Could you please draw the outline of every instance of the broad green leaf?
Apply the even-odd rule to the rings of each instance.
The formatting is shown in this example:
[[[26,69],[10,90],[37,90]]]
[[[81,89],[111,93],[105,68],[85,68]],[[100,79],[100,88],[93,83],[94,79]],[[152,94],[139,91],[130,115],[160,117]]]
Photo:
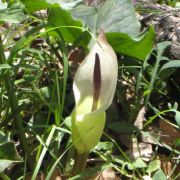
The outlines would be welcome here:
[[[138,157],[135,161],[134,163],[133,163],[136,168],[143,168],[147,167],[146,163],[141,159],[143,158]]]
[[[161,170],[163,169],[159,169],[153,176],[152,180],[167,180],[167,178],[163,171]]]
[[[20,162],[22,161],[16,150],[14,142],[6,142],[2,144],[0,144],[0,171],[4,171],[8,166],[14,162]]]
[[[175,119],[179,127],[180,125],[180,112],[179,111],[175,111],[176,115],[175,113]]]
[[[135,168],[133,164],[134,163],[127,163],[127,168],[130,170],[134,170]]]
[[[161,68],[160,71],[159,71],[157,76],[161,79],[158,80],[162,82],[163,81],[173,74],[176,70],[176,68],[166,68],[164,69],[161,71]]]
[[[25,6],[28,12],[30,13],[40,10],[49,8],[54,7],[58,7],[60,6],[64,9],[71,9],[78,5],[79,3],[83,1],[83,0],[70,1],[64,0],[21,0]]]
[[[21,1],[25,6],[27,11],[30,13],[43,9],[45,9],[53,6],[53,5],[48,3],[44,0],[21,0]]]
[[[112,159],[113,161],[121,165],[122,165],[122,169],[124,169],[125,166],[128,166],[128,169],[133,170],[134,166],[133,168],[133,163],[127,161],[127,159],[122,155],[118,156],[113,156]]]
[[[56,8],[51,8],[50,13],[48,17],[48,26],[49,28],[63,26],[67,26],[82,27],[82,25],[79,21],[75,21],[71,16],[69,12],[62,9],[58,7]],[[59,31],[62,35],[66,42],[74,42],[76,38],[78,38],[82,33],[81,29],[79,29],[71,27],[61,27],[55,32],[58,32]]]
[[[166,48],[171,45],[171,42],[169,41],[164,41],[157,44],[157,46],[158,53],[161,57],[163,53]]]
[[[120,121],[122,122],[115,122],[111,124],[110,124],[109,128],[116,132],[122,133],[125,134],[132,134],[133,132],[137,132],[138,130],[134,125],[124,121]]]
[[[107,0],[101,5],[97,7],[93,7],[82,5],[79,6],[75,8],[71,11],[72,15],[77,19],[80,20],[91,29],[92,32],[97,33],[100,29],[101,28],[106,32],[117,32],[126,33],[130,35],[136,36],[139,34],[140,28],[140,24],[137,19],[135,15],[135,12],[132,4],[130,0]]]
[[[113,143],[111,142],[99,142],[95,148],[95,150],[100,151],[106,151],[104,152],[108,151],[112,151],[113,145]]]
[[[85,0],[45,0],[47,3],[52,4],[56,4],[60,5],[63,9],[72,9]]]
[[[8,64],[0,64],[0,70],[2,69],[6,69],[13,68]]]
[[[172,60],[163,65],[161,69],[159,70],[162,71],[169,68],[179,68],[180,66],[180,60]]]
[[[25,20],[25,18],[26,20],[28,16],[24,13],[24,7],[23,5],[19,3],[16,3],[14,4],[10,7],[8,7],[5,9],[6,8],[0,9],[0,21],[11,23],[19,23]]]
[[[155,159],[157,160],[152,160],[149,164],[147,170],[148,173],[151,173],[159,169],[161,164],[160,160],[159,160]]]
[[[134,57],[141,60],[145,60],[146,56],[150,53],[154,45],[155,35],[154,29],[151,25],[145,32],[136,38],[131,38],[129,35],[121,33],[114,32],[112,33],[107,33],[107,37],[108,41],[111,45],[115,51],[120,53]]]

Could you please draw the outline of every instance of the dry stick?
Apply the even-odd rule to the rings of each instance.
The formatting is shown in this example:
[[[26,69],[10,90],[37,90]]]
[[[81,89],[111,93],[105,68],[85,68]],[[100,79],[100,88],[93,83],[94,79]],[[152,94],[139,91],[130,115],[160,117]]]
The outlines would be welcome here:
[[[27,160],[28,166],[30,170],[33,170],[33,166],[32,161],[30,157],[30,151],[28,146],[26,137],[25,132],[23,125],[22,119],[21,118],[19,114],[18,103],[14,88],[12,81],[10,81],[9,73],[7,72],[5,72],[3,77],[8,96],[8,100],[11,107],[12,113],[14,120],[14,124],[17,131],[18,129],[18,133],[17,133],[20,143],[24,156],[24,158],[26,154],[27,156]],[[0,37],[0,64],[6,63],[6,59],[5,57],[2,42]]]

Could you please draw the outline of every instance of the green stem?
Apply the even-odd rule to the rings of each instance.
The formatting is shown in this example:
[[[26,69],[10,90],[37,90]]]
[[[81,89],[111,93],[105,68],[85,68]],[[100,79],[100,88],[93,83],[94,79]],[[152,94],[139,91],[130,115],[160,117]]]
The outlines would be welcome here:
[[[161,60],[162,50],[159,50],[157,53],[156,59],[156,63],[153,70],[151,78],[150,84],[148,88],[149,93],[146,98],[145,101],[145,106],[146,108],[149,102],[150,97],[152,93],[154,86],[154,84],[157,78],[157,74],[159,67],[160,62]]]
[[[18,133],[17,133],[20,143],[24,156],[24,158],[26,154],[27,156],[27,161],[29,169],[32,170],[33,168],[32,159],[31,161],[30,155],[30,151],[28,146],[26,137],[25,132],[23,125],[23,122],[19,114],[18,102],[17,99],[14,88],[14,82],[11,80],[9,71],[7,71],[3,74],[4,84],[5,82],[5,87],[7,91],[9,104],[10,104],[12,113],[14,120],[15,129],[18,130]],[[0,64],[6,63],[6,59],[5,57],[2,42],[0,37]]]
[[[4,172],[0,172],[0,178],[2,178],[4,180],[11,180]]]
[[[76,175],[82,172],[83,172],[83,171],[85,168],[87,163],[87,159],[89,154],[89,152],[85,153],[80,153],[77,151],[76,150],[75,156],[75,160],[72,172],[72,175]]]

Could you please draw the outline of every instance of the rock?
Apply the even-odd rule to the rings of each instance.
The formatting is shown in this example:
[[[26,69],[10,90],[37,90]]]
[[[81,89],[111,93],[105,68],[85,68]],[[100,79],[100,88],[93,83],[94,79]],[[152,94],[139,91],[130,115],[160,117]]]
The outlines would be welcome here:
[[[139,13],[138,19],[139,19],[142,24],[143,27],[147,27],[150,24],[154,26],[156,34],[156,42],[169,41],[173,42],[172,43],[171,47],[169,48],[170,52],[167,53],[171,59],[180,59],[180,9],[171,7],[166,5],[153,4],[149,2],[141,1],[137,1],[135,6],[138,8],[140,7],[142,9]]]

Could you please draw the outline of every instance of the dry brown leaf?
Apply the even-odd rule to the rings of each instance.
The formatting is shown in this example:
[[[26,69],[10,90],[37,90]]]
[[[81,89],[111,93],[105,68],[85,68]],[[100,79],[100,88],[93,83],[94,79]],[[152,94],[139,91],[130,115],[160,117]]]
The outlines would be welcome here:
[[[138,143],[137,138],[132,138],[132,144],[129,151],[128,152],[128,153],[132,159],[133,160],[138,159],[136,158],[141,157],[144,161],[148,161],[150,160],[153,153],[152,146],[151,144],[143,142],[139,142]]]
[[[161,168],[164,172],[167,176],[168,175],[172,172],[172,167],[173,169],[172,165],[172,161],[171,163],[168,158],[166,156],[162,155],[163,156],[159,158],[163,159],[161,161]]]
[[[68,57],[69,61],[74,61],[72,62],[78,64],[82,62],[85,57],[85,51],[81,48],[75,47],[77,48],[72,49],[69,54]]]
[[[174,143],[176,139],[180,137],[180,131],[176,130],[173,126],[164,120],[160,119],[159,123],[161,131],[161,138],[160,136],[161,141],[162,141],[172,147],[174,146]]]
[[[71,50],[68,56],[70,67],[70,73],[73,78],[75,74],[75,71],[76,73],[78,66],[79,68],[79,65],[83,60],[85,57],[85,52],[84,50],[79,48],[74,48],[76,49]]]
[[[108,168],[110,169],[107,169],[102,172],[95,177],[94,180],[119,180],[119,178],[115,173],[112,168]]]
[[[165,155],[161,155],[163,154],[159,155],[159,157],[161,161],[161,168],[167,176],[171,175],[171,178],[169,179],[173,179],[173,177],[177,176],[179,174],[180,164],[177,164],[177,161],[178,157],[176,158],[170,159],[172,158],[170,158]]]
[[[45,175],[43,173],[39,173],[36,178],[36,180],[45,180]],[[31,180],[32,179],[32,175],[29,175],[25,177],[25,180]]]
[[[51,180],[62,180],[62,178],[61,178],[59,169],[56,168],[53,173],[51,177]]]
[[[140,110],[134,123],[134,127],[135,126],[139,129],[143,129],[143,123],[146,111],[145,107],[142,107]]]
[[[153,144],[157,144],[155,145],[159,144],[157,145],[162,146],[160,142],[159,141],[159,135],[160,137],[159,132],[159,127],[156,125],[151,124],[151,126],[150,124],[146,130],[146,132],[149,132],[147,133],[142,133],[142,141],[146,143]]]

